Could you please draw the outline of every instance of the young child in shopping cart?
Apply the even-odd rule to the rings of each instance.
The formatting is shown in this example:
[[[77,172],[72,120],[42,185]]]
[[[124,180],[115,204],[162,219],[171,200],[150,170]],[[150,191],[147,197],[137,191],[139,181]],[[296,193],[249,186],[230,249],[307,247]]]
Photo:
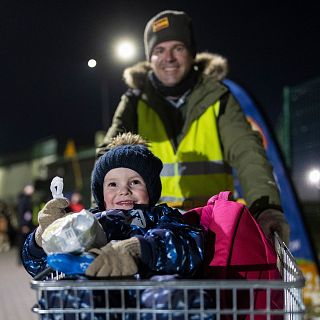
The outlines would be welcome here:
[[[94,212],[100,228],[92,247],[82,254],[58,253],[51,261],[54,265],[55,269],[66,274],[82,274],[93,277],[116,277],[131,276],[138,273],[143,276],[162,274],[177,274],[183,277],[191,277],[201,272],[203,257],[203,228],[186,224],[180,212],[164,204],[156,205],[161,193],[160,173],[163,166],[161,160],[154,155],[148,148],[146,142],[140,136],[127,133],[115,138],[109,147],[109,151],[99,158],[94,167],[91,184],[92,193],[98,207]],[[68,215],[65,210],[68,205],[67,199],[63,197],[60,189],[60,194],[50,201],[46,205],[39,213],[39,226],[26,240],[22,253],[23,264],[27,270],[33,277],[48,267],[48,257],[43,248],[43,233],[53,222]],[[101,227],[105,232],[101,240]]]

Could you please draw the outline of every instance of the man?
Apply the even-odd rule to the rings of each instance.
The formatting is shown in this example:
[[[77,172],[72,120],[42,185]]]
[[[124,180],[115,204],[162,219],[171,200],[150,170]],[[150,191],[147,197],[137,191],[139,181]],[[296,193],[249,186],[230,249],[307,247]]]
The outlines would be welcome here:
[[[129,89],[123,96],[114,116],[112,125],[107,132],[103,143],[97,151],[101,155],[112,137],[121,132],[129,131],[140,134],[148,139],[152,152],[162,159],[164,166],[161,175],[163,189],[160,201],[168,202],[172,205],[184,209],[204,205],[210,196],[224,190],[233,190],[233,179],[231,166],[235,168],[244,193],[244,198],[254,216],[268,237],[276,230],[287,243],[289,238],[289,228],[281,210],[278,190],[272,174],[272,168],[267,158],[259,136],[252,130],[236,100],[225,85],[220,82],[227,74],[227,63],[223,57],[206,53],[197,55],[191,20],[185,12],[167,10],[159,13],[148,22],[145,29],[144,38],[145,51],[147,60],[125,70],[124,77]]]

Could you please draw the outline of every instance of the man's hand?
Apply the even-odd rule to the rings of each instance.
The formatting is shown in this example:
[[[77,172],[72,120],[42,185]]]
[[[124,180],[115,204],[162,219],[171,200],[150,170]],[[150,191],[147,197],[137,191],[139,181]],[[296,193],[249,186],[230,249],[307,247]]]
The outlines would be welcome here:
[[[100,249],[92,249],[88,252],[94,253],[98,256],[95,259],[90,265],[86,271],[86,276],[105,277],[109,277],[132,276],[138,272],[137,259],[141,256],[141,252],[140,243],[138,239],[134,237],[125,240],[119,241],[115,243],[110,243]]]
[[[277,232],[280,237],[287,246],[289,242],[290,230],[290,229],[289,225],[284,215],[281,211],[274,209],[266,209],[258,216],[257,221],[267,238],[273,242],[273,232]]]
[[[50,200],[38,214],[38,219],[39,225],[36,230],[35,235],[35,240],[38,245],[38,246],[42,247],[42,235],[45,229],[52,223],[56,220],[65,216],[68,215],[64,209],[70,204],[66,198],[56,198],[51,200]]]

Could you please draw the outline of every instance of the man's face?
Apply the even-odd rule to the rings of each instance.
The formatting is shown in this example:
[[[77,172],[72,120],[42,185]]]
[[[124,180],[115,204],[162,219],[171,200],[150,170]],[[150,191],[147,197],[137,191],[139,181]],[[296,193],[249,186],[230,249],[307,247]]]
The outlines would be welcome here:
[[[160,43],[154,47],[150,58],[151,66],[157,78],[166,86],[172,87],[179,83],[183,80],[190,70],[193,64],[194,60],[192,56],[187,48],[182,42],[178,41],[166,41]]]

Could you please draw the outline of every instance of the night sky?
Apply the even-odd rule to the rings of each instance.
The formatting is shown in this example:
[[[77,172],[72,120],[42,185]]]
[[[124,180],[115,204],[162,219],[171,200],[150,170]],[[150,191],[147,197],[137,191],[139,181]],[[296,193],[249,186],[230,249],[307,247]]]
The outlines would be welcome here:
[[[139,46],[140,54],[135,62],[144,59],[142,37],[145,24],[154,14],[166,9],[185,10],[193,19],[198,50],[218,53],[228,58],[230,69],[229,78],[237,82],[249,91],[258,102],[271,125],[275,125],[282,107],[282,91],[284,86],[295,86],[320,76],[320,4],[316,1],[301,1],[300,5],[285,1],[272,2],[268,1],[245,2],[241,1],[121,1],[69,0],[59,1],[43,0],[33,1],[1,0],[0,11],[1,95],[0,154],[26,147],[37,141],[50,136],[56,136],[60,138],[74,138],[78,145],[94,146],[94,131],[103,129],[102,112],[102,87],[107,85],[108,101],[114,109],[125,87],[121,78],[124,66],[114,60],[111,49],[114,39],[125,36],[133,38]],[[89,69],[86,62],[93,57],[97,59],[99,68]]]

